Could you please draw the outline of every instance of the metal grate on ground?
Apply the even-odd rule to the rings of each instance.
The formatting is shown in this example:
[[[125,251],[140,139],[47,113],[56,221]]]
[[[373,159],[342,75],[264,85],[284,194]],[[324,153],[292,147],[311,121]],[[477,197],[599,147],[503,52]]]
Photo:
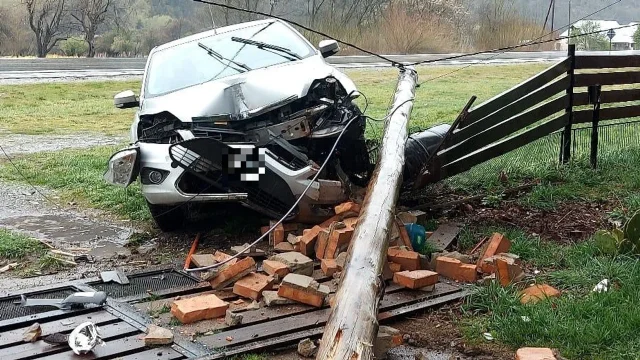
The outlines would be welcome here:
[[[137,275],[129,275],[129,285],[123,285],[111,282],[106,283],[96,282],[88,285],[97,290],[106,292],[108,296],[118,299],[121,298],[137,296],[146,294],[150,292],[162,290],[196,285],[198,282],[192,278],[184,274],[172,270],[172,271],[161,272]]]
[[[44,306],[24,307],[20,305],[20,297],[18,296],[9,297],[0,299],[0,321],[26,316],[33,315],[53,310],[56,309],[49,306]],[[66,287],[57,289],[51,291],[32,294],[26,294],[26,298],[43,299],[63,299],[77,291],[71,287]]]

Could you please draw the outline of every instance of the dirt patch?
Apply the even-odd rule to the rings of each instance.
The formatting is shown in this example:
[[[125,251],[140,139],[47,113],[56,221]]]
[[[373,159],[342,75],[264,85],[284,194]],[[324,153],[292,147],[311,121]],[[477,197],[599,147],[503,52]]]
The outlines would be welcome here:
[[[460,303],[444,305],[437,309],[433,309],[427,312],[410,316],[389,325],[400,330],[405,334],[409,334],[417,349],[423,352],[428,351],[454,355],[450,358],[472,359],[513,359],[514,355],[512,350],[489,342],[481,344],[470,344],[464,341],[464,337],[456,324],[461,317],[460,310]]]
[[[607,228],[611,226],[608,222],[607,213],[614,207],[606,203],[572,202],[562,202],[554,210],[544,210],[525,208],[512,202],[505,202],[496,208],[467,206],[463,211],[462,216],[467,225],[502,225],[518,227],[531,234],[536,234],[547,240],[551,240],[562,243],[570,243],[587,239],[598,230]]]

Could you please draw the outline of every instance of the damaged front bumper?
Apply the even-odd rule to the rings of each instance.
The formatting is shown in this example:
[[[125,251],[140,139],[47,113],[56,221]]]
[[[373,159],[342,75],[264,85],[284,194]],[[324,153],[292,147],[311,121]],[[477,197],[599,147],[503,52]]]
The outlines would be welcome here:
[[[116,186],[126,187],[140,177],[141,189],[145,198],[149,203],[167,205],[189,202],[215,202],[238,201],[246,200],[248,196],[246,193],[215,193],[204,191],[191,192],[186,183],[186,171],[180,167],[173,166],[169,157],[169,144],[139,143],[133,146],[118,151],[110,158],[107,171],[104,176],[105,181]]]

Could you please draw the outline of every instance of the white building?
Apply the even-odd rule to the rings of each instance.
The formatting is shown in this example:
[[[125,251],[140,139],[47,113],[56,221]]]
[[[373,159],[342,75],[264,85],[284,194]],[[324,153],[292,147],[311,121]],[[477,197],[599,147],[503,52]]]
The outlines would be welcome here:
[[[634,50],[635,42],[633,38],[636,31],[640,23],[633,22],[628,25],[635,25],[617,30],[617,28],[624,25],[619,24],[617,21],[599,20],[582,20],[577,22],[572,26],[575,28],[580,28],[587,22],[591,22],[596,23],[603,32],[602,34],[606,36],[606,30],[615,29],[615,35],[611,41],[612,46],[612,50]],[[555,50],[562,50],[566,51],[568,48],[568,39],[564,38],[569,36],[569,29],[560,34],[561,40],[557,41],[555,45]]]

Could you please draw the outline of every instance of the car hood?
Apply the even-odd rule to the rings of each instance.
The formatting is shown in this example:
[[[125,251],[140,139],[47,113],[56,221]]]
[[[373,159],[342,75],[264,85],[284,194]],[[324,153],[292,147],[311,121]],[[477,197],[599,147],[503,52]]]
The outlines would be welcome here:
[[[311,85],[314,80],[334,76],[345,88],[348,94],[356,90],[355,84],[345,75],[333,67],[326,64],[322,58],[316,56],[300,61],[291,62],[254,70],[197,85],[160,96],[143,99],[140,110],[140,115],[151,115],[163,112],[169,112],[184,122],[190,122],[194,118],[221,115],[230,115],[231,119],[242,119],[251,117],[278,107],[306,95]]]

